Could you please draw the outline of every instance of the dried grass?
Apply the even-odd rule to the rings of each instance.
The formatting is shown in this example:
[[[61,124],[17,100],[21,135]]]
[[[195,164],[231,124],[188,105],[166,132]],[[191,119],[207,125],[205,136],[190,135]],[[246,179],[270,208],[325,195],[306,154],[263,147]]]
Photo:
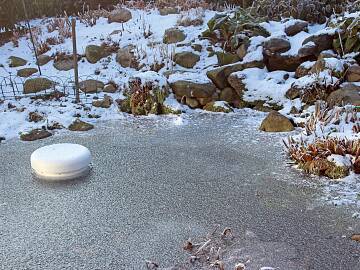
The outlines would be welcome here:
[[[352,170],[356,173],[360,173],[360,140],[356,139],[339,138],[335,137],[329,137],[327,133],[332,127],[344,124],[349,125],[353,124],[352,130],[356,133],[360,131],[360,125],[356,109],[351,106],[330,108],[323,102],[318,102],[315,106],[315,112],[309,117],[305,123],[305,132],[306,136],[314,136],[307,139],[296,139],[290,136],[284,143],[290,158],[304,170],[305,172],[318,175],[324,175],[333,178],[344,173],[334,166],[327,158],[332,155],[351,156],[353,161]]]

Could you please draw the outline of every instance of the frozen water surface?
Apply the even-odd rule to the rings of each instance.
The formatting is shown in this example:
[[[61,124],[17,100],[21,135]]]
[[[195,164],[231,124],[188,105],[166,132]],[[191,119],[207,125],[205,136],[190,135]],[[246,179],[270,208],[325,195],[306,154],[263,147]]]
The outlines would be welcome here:
[[[183,242],[190,237],[194,238],[205,235],[218,224],[222,227],[231,227],[238,240],[228,254],[228,263],[249,259],[247,269],[259,269],[263,267],[273,267],[277,269],[359,269],[359,245],[348,238],[360,230],[359,219],[352,217],[358,209],[355,198],[337,206],[326,203],[337,197],[323,188],[324,180],[307,177],[287,164],[288,160],[282,151],[281,134],[265,134],[256,130],[264,114],[245,111],[230,115],[193,113],[185,116],[152,117],[102,122],[92,131],[84,134],[65,132],[46,140],[29,143],[9,141],[0,145],[0,269],[145,269],[144,261],[148,259],[159,262],[162,267],[168,267],[187,260],[187,254],[181,250]],[[93,156],[93,169],[88,177],[68,183],[45,183],[33,178],[30,169],[30,155],[36,149],[49,143],[80,143],[89,148]]]

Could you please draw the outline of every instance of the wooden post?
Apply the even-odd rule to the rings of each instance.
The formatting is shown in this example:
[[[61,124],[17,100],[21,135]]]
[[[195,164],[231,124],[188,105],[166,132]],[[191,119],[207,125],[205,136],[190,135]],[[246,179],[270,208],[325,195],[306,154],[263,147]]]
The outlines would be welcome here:
[[[37,64],[40,75],[42,75],[41,69],[39,64],[37,51],[34,40],[32,33],[26,8],[25,1],[23,0],[22,1],[24,11],[25,19],[26,17],[26,22],[28,29],[28,30],[30,34],[30,38],[32,43],[35,56],[36,60],[36,64]]]
[[[79,84],[78,65],[77,47],[76,42],[76,19],[74,18],[71,19],[72,27],[72,32],[73,50],[73,55],[74,67],[75,83],[76,101],[76,103],[80,103]]]

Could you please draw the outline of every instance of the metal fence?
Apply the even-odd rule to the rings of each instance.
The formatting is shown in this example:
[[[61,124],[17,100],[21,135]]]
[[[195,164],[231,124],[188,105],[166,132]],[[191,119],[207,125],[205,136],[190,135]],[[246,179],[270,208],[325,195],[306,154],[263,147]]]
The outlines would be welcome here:
[[[74,78],[67,78],[55,76],[32,76],[28,78],[25,78],[13,75],[9,75],[4,77],[0,76],[0,100],[17,100],[23,98],[31,98],[35,99],[40,98],[57,98],[64,97],[69,100],[76,101],[76,90]],[[81,88],[80,93],[80,101],[84,104],[90,104],[95,99],[99,98],[99,95],[102,91],[101,87],[98,87],[98,78],[91,76],[80,76],[79,79]],[[32,93],[25,93],[24,91],[25,87],[31,87],[44,90],[36,91],[29,91]],[[44,80],[36,80],[37,82],[33,79],[40,79],[40,78]]]

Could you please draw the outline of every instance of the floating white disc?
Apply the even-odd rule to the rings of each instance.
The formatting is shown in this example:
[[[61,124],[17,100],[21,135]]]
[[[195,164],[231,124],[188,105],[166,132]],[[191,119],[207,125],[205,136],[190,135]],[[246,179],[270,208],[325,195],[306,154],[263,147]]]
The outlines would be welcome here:
[[[70,180],[81,176],[88,172],[91,159],[91,153],[86,147],[76,144],[55,144],[40,148],[33,152],[31,156],[31,166],[37,176],[42,179],[55,181],[62,180]]]

